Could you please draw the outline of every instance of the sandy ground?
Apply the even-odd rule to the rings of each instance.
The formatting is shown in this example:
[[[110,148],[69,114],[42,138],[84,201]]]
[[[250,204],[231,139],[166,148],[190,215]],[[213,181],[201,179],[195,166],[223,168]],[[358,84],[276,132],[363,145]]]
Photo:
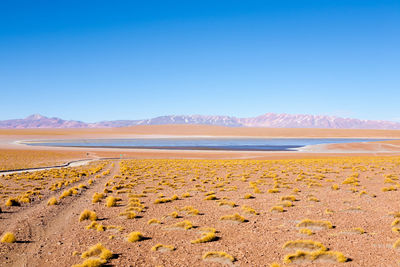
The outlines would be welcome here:
[[[285,256],[295,251],[283,249],[285,242],[292,240],[314,240],[322,243],[331,251],[340,251],[349,261],[339,264],[334,257],[326,255],[319,260],[297,259],[290,265],[321,266],[398,266],[398,250],[392,246],[400,236],[391,226],[395,219],[389,212],[400,212],[400,205],[395,200],[400,189],[398,173],[400,174],[399,141],[313,146],[298,152],[187,151],[67,148],[45,148],[14,144],[18,140],[27,140],[80,138],[125,138],[143,136],[203,136],[302,137],[387,138],[400,139],[400,131],[297,129],[235,128],[207,126],[143,126],[118,129],[26,130],[0,130],[0,167],[5,169],[17,166],[47,166],[76,159],[123,156],[125,160],[108,160],[97,174],[73,178],[86,168],[96,168],[102,161],[94,161],[90,165],[62,170],[48,170],[37,173],[24,173],[0,177],[0,236],[9,231],[16,235],[18,243],[0,243],[0,266],[69,266],[83,262],[80,255],[90,247],[100,242],[115,255],[106,263],[115,266],[222,266],[221,262],[228,266],[269,266],[273,261],[283,265]],[[108,229],[100,231],[86,229],[89,221],[79,222],[79,215],[85,209],[95,211],[100,219],[96,222],[105,226],[120,226],[124,229]],[[297,224],[305,218],[332,222],[333,229],[312,229],[312,236],[300,234]],[[132,207],[129,200],[135,193],[144,207],[133,220],[119,214]],[[215,227],[217,240],[207,243],[191,244],[191,240],[201,237],[201,227]],[[215,262],[203,261],[202,256],[208,251],[223,251],[235,257],[234,263],[220,258]],[[122,198],[116,207],[106,207],[104,199],[97,203],[92,203],[93,194],[108,191],[105,195]],[[282,205],[281,198],[290,195],[296,198],[292,207],[283,207],[284,212],[270,212],[271,207]],[[31,202],[9,207],[4,204],[9,197],[21,198],[28,193]],[[219,217],[238,213],[248,220],[243,223],[221,221]],[[133,231],[140,231],[147,239],[134,243],[126,242],[126,236]],[[150,248],[158,243],[175,246],[175,251],[154,253]],[[185,220],[191,221],[195,228],[184,230],[170,226]],[[178,199],[162,204],[154,204],[161,194],[167,199],[177,194]],[[199,215],[190,215],[179,209],[189,205],[199,210]],[[216,200],[205,200],[205,193],[215,191]],[[53,196],[59,200],[59,205],[48,206],[47,202]],[[60,199],[62,193],[74,189],[76,194]],[[260,214],[246,213],[242,206],[249,206]],[[236,203],[233,207],[220,205],[222,200]],[[157,218],[162,224],[150,225],[146,222]],[[57,190],[48,190],[53,183],[61,185]],[[351,183],[343,183],[348,177],[358,177]],[[167,215],[178,211],[178,219]],[[255,198],[245,199],[244,194],[252,194]],[[362,228],[366,233],[356,232],[355,228]],[[278,193],[268,193],[274,187]],[[189,193],[190,197],[184,198],[183,193]],[[77,188],[80,183],[87,188]]]
[[[221,161],[195,160],[149,160],[127,161],[123,172],[119,167],[119,161],[108,162],[103,170],[109,169],[110,173],[99,178],[85,177],[77,183],[87,184],[87,189],[79,190],[78,194],[62,199],[58,205],[47,206],[47,200],[53,196],[58,197],[65,190],[78,184],[71,184],[57,191],[42,190],[43,198],[34,200],[19,207],[2,207],[4,212],[0,214],[0,234],[9,231],[14,232],[19,243],[8,244],[0,243],[0,266],[68,266],[82,262],[80,255],[90,247],[100,242],[115,254],[107,263],[113,266],[267,266],[274,262],[282,264],[286,255],[293,253],[295,249],[286,250],[282,247],[287,241],[302,240],[319,241],[331,251],[341,252],[349,261],[338,263],[335,257],[327,257],[313,262],[306,259],[298,259],[288,266],[398,266],[398,250],[392,246],[400,237],[397,232],[392,231],[392,223],[396,220],[388,213],[400,211],[399,203],[395,201],[398,191],[382,191],[386,187],[398,188],[399,158],[373,157],[369,158],[349,158],[313,160],[256,161],[240,160]],[[90,221],[79,221],[80,214],[85,208],[96,212],[99,218],[98,223],[104,226],[123,226],[122,230],[108,229],[100,231],[86,229]],[[297,224],[306,218],[331,222],[334,227],[321,229],[310,226],[312,236],[300,234]],[[129,194],[136,194],[145,208],[133,220],[119,215],[130,207]],[[218,259],[226,264],[205,261],[201,258],[207,251],[223,251],[235,257],[234,262]],[[106,195],[122,198],[115,207],[106,207],[104,199],[97,203],[91,203],[94,192],[104,192],[104,188],[110,190]],[[202,227],[212,227],[216,229],[217,240],[206,243],[192,244],[191,240],[199,239]],[[283,208],[284,212],[270,212],[271,207],[282,205],[281,197],[294,196],[293,206]],[[147,239],[132,244],[125,239],[131,231],[140,231]],[[221,216],[235,214],[245,217],[247,221],[240,223],[220,220]],[[150,249],[157,243],[174,246],[176,250],[168,252],[155,252]],[[171,226],[188,219],[195,227],[187,230]],[[155,200],[160,198],[161,193],[167,198],[177,195],[179,199],[156,205]],[[190,215],[180,209],[186,206],[191,206],[199,211],[199,215]],[[210,191],[215,192],[216,200],[204,200]],[[247,213],[242,206],[252,207],[259,215]],[[148,225],[149,219],[159,219],[163,224]],[[346,178],[356,177],[352,184],[343,184]],[[223,200],[233,202],[234,206],[220,205]],[[167,215],[178,211],[179,216],[174,218]],[[88,185],[88,179],[95,179],[95,184]],[[278,193],[268,193],[271,188],[276,188]],[[245,199],[245,194],[251,194],[255,198]],[[181,197],[187,192],[191,195],[187,198]],[[331,189],[336,183],[338,191]],[[10,187],[14,180],[7,180]],[[362,228],[363,232],[358,232],[355,228]],[[34,187],[35,181],[25,181],[31,183]],[[392,181],[388,184],[388,174]]]

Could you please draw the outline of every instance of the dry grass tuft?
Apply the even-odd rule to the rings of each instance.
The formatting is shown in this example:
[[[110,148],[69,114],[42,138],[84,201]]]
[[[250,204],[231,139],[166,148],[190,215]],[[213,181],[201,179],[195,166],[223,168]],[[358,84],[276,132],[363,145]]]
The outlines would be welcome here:
[[[0,241],[2,242],[0,243],[15,243],[16,241],[15,235],[14,234],[10,232],[6,232],[2,237]]]
[[[117,205],[117,201],[121,199],[111,196],[110,196],[106,198],[106,207],[115,207]]]
[[[333,227],[332,223],[328,221],[316,220],[305,219],[296,225],[296,226],[300,228],[320,229],[332,229]]]
[[[218,239],[214,232],[209,232],[207,233],[203,233],[201,237],[199,239],[193,240],[191,242],[192,244],[199,243],[203,243],[210,242],[214,241]]]
[[[286,242],[283,246],[284,249],[290,249],[306,251],[310,252],[315,251],[324,251],[328,249],[321,243],[316,241],[310,240],[297,240],[295,241],[290,241]]]
[[[103,244],[99,243],[89,248],[89,250],[83,253],[82,253],[81,257],[84,259],[94,257],[99,257],[100,259],[107,260],[111,259],[113,257],[113,253],[102,245]]]
[[[102,193],[99,193],[95,192],[93,196],[92,203],[96,203],[101,202],[99,201],[105,197],[106,196]]]
[[[131,232],[127,237],[127,241],[133,243],[133,242],[137,242],[143,240],[144,238],[143,234],[141,232],[135,231],[136,232]]]
[[[92,211],[85,209],[80,215],[79,220],[80,222],[86,220],[96,221],[98,218],[96,213]]]
[[[236,213],[232,215],[227,215],[220,217],[220,220],[225,220],[232,221],[240,223],[246,222],[247,220],[242,216],[237,213]]]
[[[192,223],[193,222],[187,221],[189,220],[185,220],[181,222],[179,222],[171,226],[173,228],[178,228],[187,230],[192,228],[194,227]]]
[[[50,205],[48,206],[53,205],[57,205],[58,203],[57,198],[53,197],[49,199],[47,203],[47,205]]]
[[[270,210],[270,212],[284,212],[285,211],[283,207],[281,206],[273,206]]]
[[[161,224],[161,222],[157,219],[150,219],[147,223],[148,225],[155,224]]]
[[[223,262],[227,262],[231,263],[235,261],[235,258],[229,254],[225,252],[221,251],[211,251],[205,253],[202,258],[205,260],[217,261],[218,262],[222,260]]]
[[[299,233],[302,234],[310,236],[310,235],[314,234],[312,230],[307,228],[303,228],[299,230]]]
[[[19,199],[13,198],[8,198],[8,199],[5,204],[7,206],[19,206],[21,205],[18,200]]]
[[[158,251],[162,252],[171,251],[175,250],[175,247],[174,246],[168,245],[157,244],[150,249],[153,251]]]

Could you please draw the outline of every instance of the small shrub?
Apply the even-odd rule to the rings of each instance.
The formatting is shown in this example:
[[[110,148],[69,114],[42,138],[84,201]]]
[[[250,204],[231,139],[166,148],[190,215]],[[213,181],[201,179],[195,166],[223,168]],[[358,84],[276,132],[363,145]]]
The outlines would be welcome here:
[[[311,240],[298,240],[294,241],[290,241],[286,242],[283,246],[284,249],[290,249],[306,251],[318,251],[322,250],[324,251],[328,249],[322,244],[322,243]]]
[[[255,197],[253,196],[252,195],[248,193],[249,194],[245,194],[244,199],[251,199]]]
[[[94,212],[86,209],[80,214],[79,221],[89,220],[94,221],[96,221],[98,219],[97,214]]]
[[[8,198],[8,199],[5,204],[7,206],[20,206],[20,205],[19,201],[15,198]]]
[[[237,213],[236,213],[232,215],[227,215],[220,217],[220,220],[226,220],[233,221],[241,223],[245,222],[246,220],[245,218]]]
[[[107,260],[111,259],[113,257],[113,253],[102,245],[103,244],[99,243],[89,248],[89,250],[83,253],[82,252],[81,258],[85,259],[88,258],[95,257],[99,257],[100,259]]]
[[[110,196],[106,198],[106,207],[115,207],[117,204],[118,198],[111,196]]]
[[[235,261],[235,258],[229,254],[225,252],[221,251],[211,251],[205,253],[202,258],[205,260],[209,260],[213,261],[217,260],[218,261],[222,259],[223,260],[231,263]]]
[[[203,200],[215,200],[218,198],[214,195],[209,195]]]
[[[217,240],[217,236],[213,232],[209,232],[207,233],[203,233],[201,237],[199,239],[193,240],[190,242],[194,244],[197,243],[202,243],[211,242]]]
[[[140,232],[135,231],[137,232],[132,232],[128,235],[127,240],[129,242],[134,243],[132,242],[137,242],[143,240],[144,238],[143,234]]]
[[[153,251],[161,251],[159,252],[171,251],[175,250],[175,247],[170,245],[167,245],[157,244],[150,249]]]
[[[99,201],[105,197],[106,196],[102,193],[99,193],[95,192],[93,196],[92,203],[96,203],[101,202]]]
[[[285,211],[283,207],[281,206],[273,206],[270,210],[270,212],[284,212]]]
[[[146,223],[150,225],[153,224],[161,224],[161,222],[159,220],[155,219],[151,219]]]
[[[16,239],[14,234],[10,232],[6,232],[2,237],[0,241],[3,243],[15,243],[16,241]]]
[[[54,197],[53,197],[49,199],[47,203],[47,205],[57,205],[58,203],[57,199]]]
[[[333,227],[332,223],[328,221],[313,220],[307,219],[305,219],[296,225],[296,226],[300,228],[309,228],[314,229],[312,228],[323,229],[332,229]]]

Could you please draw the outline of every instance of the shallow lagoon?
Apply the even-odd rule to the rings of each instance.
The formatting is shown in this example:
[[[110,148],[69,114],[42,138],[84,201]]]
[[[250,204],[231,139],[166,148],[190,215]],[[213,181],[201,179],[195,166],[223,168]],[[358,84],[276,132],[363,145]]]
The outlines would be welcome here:
[[[222,150],[245,151],[293,151],[308,145],[340,143],[370,142],[375,141],[382,141],[387,139],[372,139],[336,138],[227,138],[191,138],[144,138],[122,139],[90,139],[68,140],[47,140],[30,142],[28,141],[22,143],[35,146],[77,147],[93,147],[116,148],[149,149],[164,149],[187,150]]]

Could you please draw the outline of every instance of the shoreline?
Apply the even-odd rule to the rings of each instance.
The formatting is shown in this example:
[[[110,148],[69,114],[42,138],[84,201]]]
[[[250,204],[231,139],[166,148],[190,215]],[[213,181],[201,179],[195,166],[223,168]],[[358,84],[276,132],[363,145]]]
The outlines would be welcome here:
[[[89,153],[91,158],[106,157],[118,157],[122,154],[123,158],[142,159],[211,159],[253,159],[262,160],[320,158],[384,156],[400,156],[400,130],[378,130],[308,129],[294,128],[290,129],[280,128],[236,128],[201,125],[160,125],[156,126],[143,126],[123,128],[95,129],[26,129],[10,130],[0,129],[0,154],[4,155],[3,169],[13,165],[16,159],[18,166],[29,165],[51,165],[56,159],[51,155],[57,155],[57,159],[61,163],[84,158]],[[64,147],[34,146],[23,144],[23,142],[45,140],[104,139],[127,139],[140,137],[149,139],[160,138],[208,138],[219,139],[223,138],[242,139],[248,138],[259,139],[271,138],[276,139],[291,139],[295,138],[314,139],[385,139],[389,141],[311,145],[288,151],[243,151],[221,150],[194,150],[148,149],[84,147]],[[13,157],[7,157],[11,153]],[[36,158],[40,154],[40,160]]]

